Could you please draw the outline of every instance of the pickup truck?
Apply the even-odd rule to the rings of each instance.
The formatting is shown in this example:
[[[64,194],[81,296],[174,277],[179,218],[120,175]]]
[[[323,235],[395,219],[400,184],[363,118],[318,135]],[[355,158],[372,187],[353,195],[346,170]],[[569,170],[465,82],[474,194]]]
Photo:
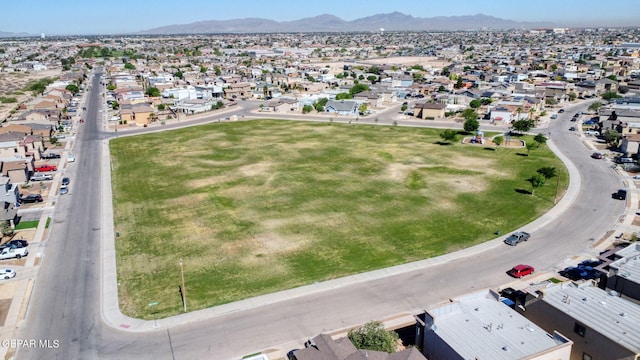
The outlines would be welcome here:
[[[29,252],[27,248],[25,247],[21,247],[23,248],[4,248],[0,254],[0,260],[16,258],[17,259],[19,259],[24,256],[27,256]]]
[[[57,167],[56,166],[48,165],[41,165],[43,166],[36,167],[34,170],[37,172],[45,172],[56,171],[57,169]]]
[[[503,241],[507,244],[512,246],[516,246],[517,244],[521,242],[526,241],[530,238],[530,234],[526,232],[522,231],[516,231],[506,239]]]
[[[40,173],[36,173],[30,177],[30,181],[39,181],[52,180],[53,178],[54,177],[50,174]]]

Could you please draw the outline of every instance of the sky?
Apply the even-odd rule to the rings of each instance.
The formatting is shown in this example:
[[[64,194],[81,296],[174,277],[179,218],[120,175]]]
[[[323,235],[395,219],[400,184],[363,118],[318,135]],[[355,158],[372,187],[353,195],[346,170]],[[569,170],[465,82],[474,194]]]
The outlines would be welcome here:
[[[640,26],[640,0],[399,0],[196,0],[33,0],[3,1],[0,10],[0,32],[60,35],[115,34],[132,33],[168,25],[183,24],[207,20],[228,20],[254,17],[282,21],[296,20],[323,14],[332,14],[344,20],[351,20],[372,15],[396,11],[417,17],[452,16],[483,14],[514,21],[551,22],[564,26]]]

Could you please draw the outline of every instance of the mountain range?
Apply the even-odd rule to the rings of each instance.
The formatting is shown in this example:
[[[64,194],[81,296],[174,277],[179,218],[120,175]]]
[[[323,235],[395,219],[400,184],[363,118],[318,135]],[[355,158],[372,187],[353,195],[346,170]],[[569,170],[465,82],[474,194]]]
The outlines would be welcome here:
[[[333,15],[327,14],[291,21],[277,21],[259,18],[250,18],[227,20],[214,20],[200,21],[187,24],[178,24],[159,27],[139,32],[139,34],[159,35],[178,34],[229,33],[326,32],[347,32],[378,31],[382,28],[386,31],[408,31],[467,30],[533,28],[554,27],[554,24],[546,22],[518,22],[481,14],[466,16],[442,16],[426,18],[416,17],[398,12],[374,15],[347,21]]]

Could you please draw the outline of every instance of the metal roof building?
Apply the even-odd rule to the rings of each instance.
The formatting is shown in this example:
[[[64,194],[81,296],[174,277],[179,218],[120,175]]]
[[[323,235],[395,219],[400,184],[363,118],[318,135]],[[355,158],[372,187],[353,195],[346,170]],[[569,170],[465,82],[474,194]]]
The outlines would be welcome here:
[[[525,312],[526,317],[546,329],[555,329],[563,333],[573,341],[572,358],[581,359],[637,359],[640,354],[640,305],[634,303],[617,296],[615,292],[608,292],[596,287],[593,282],[585,282],[580,284],[569,282],[551,286],[540,291],[541,296],[539,300],[528,305]]]
[[[490,290],[483,291],[452,299],[450,303],[426,310],[424,324],[420,324],[423,333],[418,336],[425,356],[430,360],[451,359],[492,359],[497,360],[506,359],[569,359],[572,342],[557,332],[550,334],[501,302],[498,294]]]

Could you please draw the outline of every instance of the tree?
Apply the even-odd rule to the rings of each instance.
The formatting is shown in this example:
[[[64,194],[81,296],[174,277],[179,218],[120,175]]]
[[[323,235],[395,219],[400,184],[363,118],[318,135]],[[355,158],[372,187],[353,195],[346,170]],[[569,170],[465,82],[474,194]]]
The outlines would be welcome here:
[[[536,172],[544,177],[546,181],[547,180],[550,179],[556,176],[556,168],[554,167],[544,167],[537,169]]]
[[[183,77],[183,73],[179,70],[173,74],[176,77],[182,79]]]
[[[546,143],[547,142],[547,138],[542,134],[538,134],[534,137],[534,141],[540,145],[542,145]]]
[[[115,100],[112,104],[112,108],[113,110],[117,110],[119,107],[119,103],[116,101]]]
[[[479,128],[480,124],[476,118],[468,118],[464,123],[463,127],[466,132],[472,133],[476,132]]]
[[[116,86],[115,85],[110,83],[107,87],[108,90],[111,91],[115,90],[116,88]]]
[[[619,132],[614,129],[607,129],[604,134],[604,138],[606,143],[610,146],[613,147],[617,147],[622,137],[622,136]]]
[[[353,329],[348,332],[348,337],[349,339],[357,349],[379,351],[390,353],[396,352],[396,350],[399,337],[397,333],[385,330],[383,324],[378,321],[370,321],[362,327],[358,329]]]
[[[354,96],[348,93],[338,93],[335,98],[337,99],[335,100],[339,100],[352,99],[353,97]]]
[[[310,105],[304,105],[302,109],[302,113],[305,114],[309,113],[310,112],[314,109],[314,107]]]
[[[477,122],[478,115],[476,111],[470,108],[468,108],[464,110],[461,115],[466,120],[476,120]]]
[[[221,70],[219,66],[215,66],[214,69],[215,75],[217,76],[221,75]]]
[[[575,92],[571,92],[567,95],[569,96],[569,100],[573,102],[574,101],[575,101],[578,96],[577,95]]]
[[[554,98],[546,98],[545,100],[545,104],[548,105],[554,105],[558,104],[558,101]]]
[[[369,75],[367,78],[367,80],[371,82],[372,84],[376,82],[378,79],[378,77],[374,75]]]
[[[149,87],[146,92],[147,95],[151,97],[160,97],[161,95],[161,94],[158,88],[154,87]]]
[[[520,133],[528,132],[531,128],[533,128],[535,124],[533,120],[527,120],[523,119],[521,120],[517,120],[513,122],[512,123],[512,128],[516,131]]]
[[[130,70],[134,70],[136,69],[134,65],[130,63],[127,62],[124,64],[124,68]]]
[[[70,84],[66,86],[65,89],[69,91],[73,94],[75,95],[76,94],[79,92],[79,89],[77,85],[73,84]]]
[[[367,91],[370,89],[367,85],[363,84],[355,84],[349,91],[349,92],[352,96],[361,92]]]
[[[623,97],[615,92],[606,92],[601,95],[603,99],[609,101],[614,98],[621,98]]]
[[[366,103],[362,103],[359,107],[358,110],[360,115],[364,115],[366,113],[367,109],[367,105]]]
[[[616,81],[618,80],[616,75],[612,75],[614,74],[607,76],[606,78],[611,80]]]
[[[157,107],[157,109],[160,111],[164,111],[166,107],[166,105],[161,103],[161,105],[160,103]]]
[[[408,107],[407,104],[402,104],[401,109],[402,112],[406,111]]]
[[[439,135],[445,142],[452,143],[456,141],[457,135],[457,131],[451,129],[447,129],[442,132]]]
[[[538,148],[538,143],[534,142],[527,142],[525,146],[527,150],[527,155],[529,155],[531,150],[534,150]]]
[[[328,98],[320,98],[315,102],[313,103],[313,107],[315,108],[317,112],[322,112],[324,111],[324,107],[327,103],[328,102]]]
[[[201,73],[205,73],[207,72],[207,68],[203,66],[200,66],[200,71]]]
[[[597,101],[593,103],[588,107],[588,110],[593,111],[597,113],[602,106],[602,103],[598,101]]]
[[[475,99],[471,101],[469,105],[472,109],[476,109],[480,107],[482,104],[481,100]]]
[[[531,195],[533,196],[536,188],[540,187],[545,184],[545,179],[543,175],[539,174],[535,174],[530,177],[530,178],[526,180],[531,183],[532,187],[532,191]]]
[[[504,137],[502,136],[495,136],[493,139],[493,143],[498,147],[503,143]]]

